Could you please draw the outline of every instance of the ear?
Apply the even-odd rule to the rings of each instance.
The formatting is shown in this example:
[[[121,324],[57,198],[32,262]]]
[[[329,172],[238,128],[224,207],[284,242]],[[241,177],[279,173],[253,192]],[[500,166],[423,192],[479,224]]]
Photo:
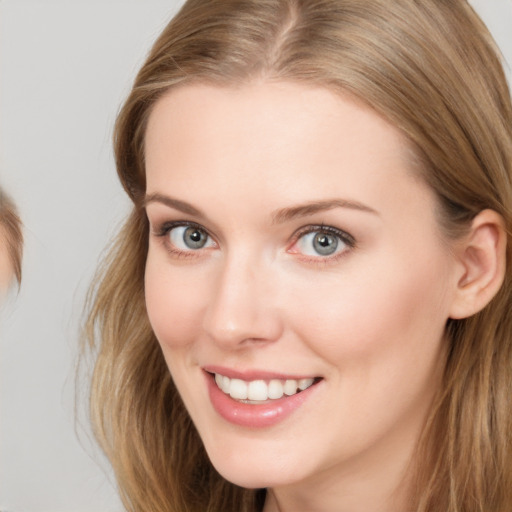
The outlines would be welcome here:
[[[451,309],[450,318],[457,319],[466,318],[475,314],[484,308],[492,299],[501,287],[504,279],[506,263],[506,250],[507,238],[503,218],[493,210],[483,210],[474,218],[469,232],[456,247],[457,257],[460,269],[455,296]]]

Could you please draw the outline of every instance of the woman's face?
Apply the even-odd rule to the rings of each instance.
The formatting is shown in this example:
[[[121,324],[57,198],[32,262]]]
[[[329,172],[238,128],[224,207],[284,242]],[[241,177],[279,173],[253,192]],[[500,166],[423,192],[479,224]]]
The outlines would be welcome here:
[[[204,85],[185,86],[171,91],[157,103],[148,123],[146,145],[147,183],[146,207],[151,229],[145,279],[147,312],[171,373],[215,467],[226,479],[245,487],[308,486],[344,476],[371,478],[373,470],[396,476],[404,469],[440,379],[445,359],[444,329],[454,295],[457,265],[436,221],[434,194],[412,171],[405,142],[398,131],[365,106],[327,90],[290,83],[261,83],[235,88],[217,88]]]

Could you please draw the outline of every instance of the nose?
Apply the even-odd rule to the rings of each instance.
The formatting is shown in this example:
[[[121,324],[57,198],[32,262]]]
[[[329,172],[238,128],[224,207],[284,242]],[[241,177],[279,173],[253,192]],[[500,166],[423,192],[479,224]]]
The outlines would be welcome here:
[[[276,303],[276,283],[270,270],[263,265],[257,265],[253,258],[233,257],[226,260],[219,270],[216,280],[212,283],[213,287],[203,320],[203,327],[208,336],[216,343],[227,349],[243,348],[255,344],[264,344],[276,341],[282,333],[282,322]]]

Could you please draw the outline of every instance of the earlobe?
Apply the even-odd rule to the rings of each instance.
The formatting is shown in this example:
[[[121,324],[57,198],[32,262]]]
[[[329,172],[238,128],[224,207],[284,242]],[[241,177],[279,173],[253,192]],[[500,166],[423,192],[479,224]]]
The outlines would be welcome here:
[[[501,287],[504,279],[506,263],[506,250],[507,238],[502,217],[496,212],[492,210],[483,210],[474,218],[469,232],[464,238],[461,244],[457,249],[460,268],[455,296],[450,313],[450,318],[455,319],[467,318],[482,310],[492,299]]]

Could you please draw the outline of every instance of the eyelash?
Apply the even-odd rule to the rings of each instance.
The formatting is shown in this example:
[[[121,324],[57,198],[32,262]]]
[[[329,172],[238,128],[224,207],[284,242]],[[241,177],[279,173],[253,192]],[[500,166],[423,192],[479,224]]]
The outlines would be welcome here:
[[[196,251],[192,250],[180,250],[173,246],[169,239],[169,235],[171,230],[179,227],[194,228],[206,234],[211,239],[213,239],[206,229],[200,225],[196,223],[188,221],[179,221],[175,222],[167,222],[163,224],[154,232],[155,236],[163,239],[163,244],[166,249],[173,257],[182,258],[193,258],[197,257]]]
[[[300,229],[294,233],[290,247],[292,247],[308,234],[317,233],[327,234],[336,237],[343,244],[347,247],[334,254],[325,256],[311,256],[305,255],[297,251],[292,253],[297,254],[300,259],[304,261],[311,261],[315,263],[324,264],[335,263],[341,258],[345,256],[348,251],[355,248],[356,244],[355,238],[347,232],[329,225],[319,224],[321,225],[310,225]]]
[[[356,246],[356,241],[354,237],[347,232],[331,226],[322,224],[318,225],[310,225],[300,229],[293,234],[291,242],[288,246],[290,248],[296,245],[305,236],[312,233],[323,233],[333,236],[346,245],[346,248],[332,255],[322,256],[311,256],[305,255],[297,251],[291,251],[292,254],[297,254],[301,260],[315,263],[326,264],[338,261],[341,257],[345,256],[347,252]],[[154,235],[163,239],[163,243],[166,249],[173,257],[184,258],[195,258],[200,250],[181,250],[176,248],[169,240],[169,234],[171,230],[178,227],[195,228],[204,233],[212,240],[214,240],[207,230],[199,224],[189,221],[166,222],[155,230]]]

